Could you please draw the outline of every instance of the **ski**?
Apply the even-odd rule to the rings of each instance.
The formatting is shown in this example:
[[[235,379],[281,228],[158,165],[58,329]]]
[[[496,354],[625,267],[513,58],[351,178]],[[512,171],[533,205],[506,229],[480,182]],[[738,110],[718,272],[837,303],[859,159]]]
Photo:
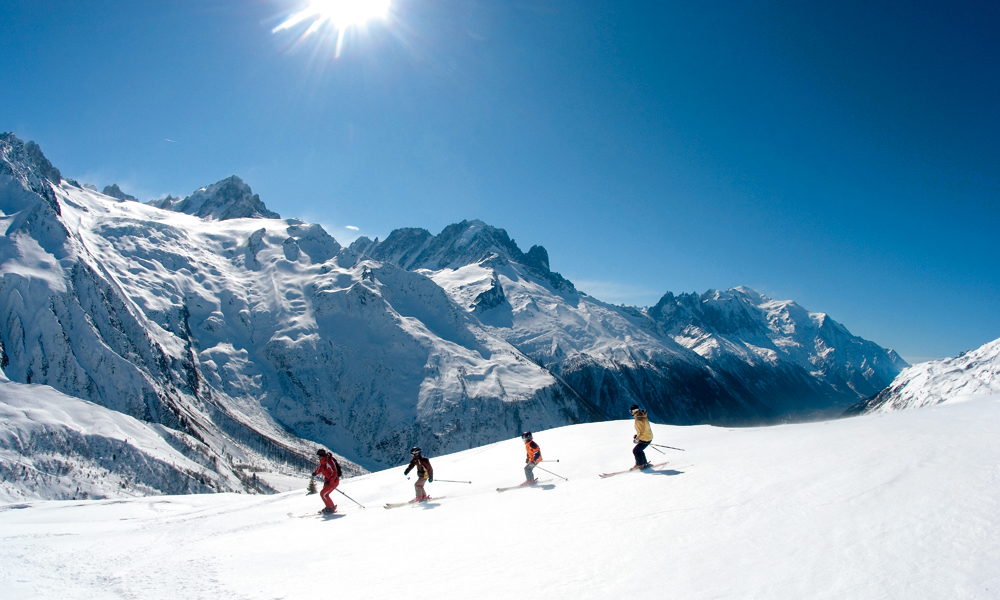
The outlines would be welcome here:
[[[649,469],[638,469],[632,468],[627,470],[616,472],[599,474],[601,478],[605,478],[626,473],[634,472],[636,471],[641,472],[645,471],[654,470],[669,463],[667,462],[664,462],[652,465]]]
[[[497,488],[497,492],[503,492],[505,491],[523,488],[532,487],[543,482],[537,479],[536,479],[530,482],[524,482],[520,484],[513,486],[505,487],[501,487]],[[545,480],[546,483],[549,480]]]
[[[340,517],[345,516],[339,513],[323,513],[319,512],[298,514],[290,512],[289,511],[288,516],[292,518],[301,518],[316,517],[326,519],[331,519]]]
[[[422,502],[426,502],[439,500],[445,498],[443,496],[439,497],[429,497],[423,501],[415,499],[409,501],[398,503],[389,503],[385,504],[384,508],[389,509],[396,508],[409,505],[418,504]]]

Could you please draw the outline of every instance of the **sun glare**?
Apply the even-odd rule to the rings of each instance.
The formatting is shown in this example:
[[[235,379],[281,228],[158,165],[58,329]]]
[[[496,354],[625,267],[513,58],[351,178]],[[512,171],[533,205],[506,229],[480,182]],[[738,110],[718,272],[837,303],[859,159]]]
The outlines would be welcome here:
[[[332,26],[337,32],[336,56],[339,57],[346,30],[355,27],[361,27],[370,21],[387,17],[391,0],[310,0],[305,8],[294,14],[274,29],[273,33],[294,28],[301,24],[310,23],[299,40],[310,36],[326,26]]]

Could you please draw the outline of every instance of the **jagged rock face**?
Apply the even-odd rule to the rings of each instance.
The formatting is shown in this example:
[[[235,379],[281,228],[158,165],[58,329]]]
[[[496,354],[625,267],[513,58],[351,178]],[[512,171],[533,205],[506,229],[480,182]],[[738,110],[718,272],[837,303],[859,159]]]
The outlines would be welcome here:
[[[962,353],[958,357],[918,364],[902,371],[888,386],[877,394],[851,407],[845,414],[852,415],[925,407],[951,401],[958,401],[978,396],[1000,395],[1000,338],[969,352]]]
[[[490,287],[484,291],[478,294],[472,304],[474,311],[478,313],[482,313],[496,308],[504,304],[506,300],[502,285],[495,272],[492,278]]]
[[[366,254],[374,259],[395,264],[406,269],[425,269],[436,271],[447,268],[456,269],[490,260],[497,264],[516,263],[522,265],[534,276],[544,280],[557,289],[575,293],[574,285],[557,273],[550,271],[547,252],[542,246],[533,246],[527,254],[523,253],[505,231],[475,220],[447,226],[437,237],[422,229],[402,229],[393,231],[385,241],[367,245]]]
[[[0,137],[0,211],[6,214],[13,214],[42,199],[58,214],[59,208],[48,180],[51,176],[54,183],[58,184],[61,178],[59,171],[52,166],[33,142],[24,143],[11,133],[2,133]]]
[[[34,141],[30,141],[24,144],[24,150],[31,162],[38,171],[39,175],[43,178],[55,183],[59,183],[62,178],[60,173],[43,154],[39,146]]]
[[[169,197],[150,202],[159,208],[192,215],[207,219],[224,220],[243,218],[281,219],[279,215],[267,209],[264,204],[239,177],[233,176],[205,188],[200,189],[182,200]]]
[[[123,192],[116,183],[105,187],[102,193],[107,196],[124,201],[129,201],[136,202],[137,198]]]

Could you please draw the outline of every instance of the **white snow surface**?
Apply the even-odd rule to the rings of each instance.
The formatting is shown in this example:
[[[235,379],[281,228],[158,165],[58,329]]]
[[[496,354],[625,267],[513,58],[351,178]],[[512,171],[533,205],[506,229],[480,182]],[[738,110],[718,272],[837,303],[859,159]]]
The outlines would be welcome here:
[[[57,498],[61,499],[114,498],[163,494],[168,492],[228,490],[239,489],[213,473],[211,488],[201,482],[209,479],[205,466],[192,460],[176,449],[173,445],[197,447],[198,441],[159,425],[146,424],[126,415],[61,393],[48,386],[20,384],[6,380],[0,372],[0,502]]]
[[[427,485],[431,494],[444,499],[387,511],[381,504],[412,498],[412,488],[399,467],[342,481],[341,490],[366,506],[364,510],[335,492],[342,517],[288,518],[288,513],[309,513],[321,507],[319,498],[299,491],[269,497],[228,494],[177,496],[108,501],[54,501],[0,505],[0,588],[5,599],[204,598],[260,599],[337,598],[631,598],[996,598],[1000,589],[1000,451],[1000,395],[963,403],[826,422],[738,429],[654,425],[655,441],[686,450],[647,451],[654,462],[670,459],[658,472],[634,472],[603,480],[597,474],[630,466],[632,422],[620,421],[571,426],[534,433],[546,459],[559,459],[539,466],[568,478],[568,482],[538,470],[539,486],[498,494],[494,489],[521,481],[524,446],[516,439],[432,459],[438,481]],[[447,483],[444,479],[472,480],[473,484]]]
[[[957,357],[917,364],[901,372],[892,382],[871,404],[870,412],[885,412],[902,409],[916,408],[948,402],[961,402],[978,397],[1000,394],[1000,338]]]

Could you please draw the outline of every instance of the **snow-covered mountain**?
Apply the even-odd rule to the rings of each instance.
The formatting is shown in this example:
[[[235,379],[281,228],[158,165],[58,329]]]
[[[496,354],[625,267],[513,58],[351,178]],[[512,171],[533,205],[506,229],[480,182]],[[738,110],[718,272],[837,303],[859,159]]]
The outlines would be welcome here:
[[[233,465],[249,464],[275,471],[310,468],[316,442],[343,456],[350,473],[399,463],[414,444],[433,454],[475,447],[532,429],[619,418],[633,402],[648,406],[655,420],[680,424],[760,422],[852,404],[888,382],[902,363],[894,353],[854,337],[824,315],[810,314],[791,302],[773,302],[744,288],[698,296],[667,296],[652,309],[611,306],[587,295],[550,268],[548,253],[538,245],[523,253],[504,231],[475,220],[452,225],[436,236],[419,229],[397,230],[382,242],[359,239],[346,249],[318,225],[277,217],[240,179],[232,177],[180,198],[138,203],[113,186],[114,197],[61,178],[36,147],[6,133],[0,137],[0,220],[6,232],[0,243],[0,368],[13,383],[39,384],[195,439],[221,481],[241,480]]]
[[[974,350],[963,353],[957,357],[917,364],[901,372],[885,389],[850,408],[846,414],[860,414],[916,408],[950,402],[957,402],[980,396],[1000,395],[1000,339],[988,343]]]
[[[655,306],[645,309],[609,305],[576,290],[573,284],[550,270],[547,250],[537,245],[524,254],[504,231],[475,220],[449,226],[438,237],[419,229],[396,230],[383,242],[360,239],[351,247],[365,256],[427,274],[445,290],[457,304],[473,315],[494,335],[507,341],[548,369],[594,412],[610,419],[621,415],[621,407],[636,403],[647,406],[656,417],[674,423],[757,421],[788,415],[809,415],[836,412],[882,389],[907,364],[894,352],[857,337],[823,313],[810,313],[792,301],[774,301],[745,287],[676,296],[668,292]]]
[[[488,332],[456,306],[436,283],[425,275],[357,257],[319,227],[292,219],[228,218],[222,195],[241,203],[248,194],[230,194],[234,181],[196,191],[210,197],[173,207],[183,211],[214,207],[204,218],[108,197],[68,181],[49,185],[18,139],[8,135],[1,140],[4,171],[0,176],[0,208],[6,233],[0,244],[0,364],[11,381],[48,384],[62,392],[190,435],[202,442],[224,471],[232,454],[238,463],[311,464],[315,441],[368,468],[399,462],[417,443],[431,451],[473,447],[525,427],[541,427],[594,419],[543,368]]]
[[[183,199],[173,198],[169,196],[163,199],[150,201],[149,204],[161,209],[184,213],[208,219],[222,220],[246,218],[280,219],[280,215],[268,210],[257,194],[252,193],[251,188],[236,175],[200,189]],[[117,190],[120,194],[109,194],[109,189],[105,188],[105,194],[120,199],[128,199],[132,197],[123,195],[115,184],[111,191]]]
[[[667,295],[645,312],[661,331],[682,345],[695,351],[732,377],[778,401],[781,410],[794,412],[806,398],[828,398],[831,406],[839,406],[878,392],[902,369],[908,366],[895,352],[853,335],[842,325],[823,313],[809,312],[793,301],[775,301],[744,286],[722,292],[711,290],[699,296],[693,294]]]

